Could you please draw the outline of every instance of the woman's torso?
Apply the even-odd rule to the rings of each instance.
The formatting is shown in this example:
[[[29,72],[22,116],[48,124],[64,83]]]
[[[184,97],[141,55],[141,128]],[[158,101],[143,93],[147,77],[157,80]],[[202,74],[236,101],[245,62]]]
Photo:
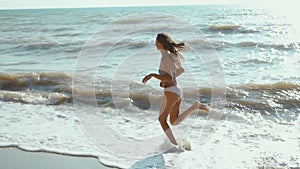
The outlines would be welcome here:
[[[181,67],[182,61],[181,57],[168,51],[161,51],[162,55],[161,61],[159,69],[159,73],[160,75],[164,75],[168,74],[172,77],[172,81],[170,82],[161,82],[160,86],[165,88],[173,86],[177,86],[178,85],[177,80],[177,74],[176,74],[179,68]]]

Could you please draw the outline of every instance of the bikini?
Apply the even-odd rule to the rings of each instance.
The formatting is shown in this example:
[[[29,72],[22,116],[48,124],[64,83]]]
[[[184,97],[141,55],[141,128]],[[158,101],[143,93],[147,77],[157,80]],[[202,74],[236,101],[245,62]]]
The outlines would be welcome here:
[[[171,92],[177,94],[181,99],[183,95],[181,88],[178,86],[172,86],[170,87],[164,88],[164,91],[167,92]]]

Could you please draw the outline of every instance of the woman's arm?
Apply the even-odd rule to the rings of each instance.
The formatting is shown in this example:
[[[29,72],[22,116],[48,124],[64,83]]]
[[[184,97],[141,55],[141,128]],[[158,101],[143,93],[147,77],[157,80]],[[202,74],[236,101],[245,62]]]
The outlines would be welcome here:
[[[168,74],[163,75],[157,74],[151,73],[153,74],[150,74],[144,77],[145,78],[141,81],[144,83],[145,83],[153,77],[163,82],[172,82],[172,76]]]

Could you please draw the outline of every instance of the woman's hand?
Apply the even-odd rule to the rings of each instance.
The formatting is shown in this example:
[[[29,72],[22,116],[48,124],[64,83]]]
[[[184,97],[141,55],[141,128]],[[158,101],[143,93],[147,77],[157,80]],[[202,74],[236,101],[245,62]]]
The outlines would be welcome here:
[[[142,81],[143,84],[144,82],[144,84],[153,77],[153,74],[148,74],[150,75],[145,76]]]
[[[160,87],[164,88],[165,84],[164,82],[160,82]]]

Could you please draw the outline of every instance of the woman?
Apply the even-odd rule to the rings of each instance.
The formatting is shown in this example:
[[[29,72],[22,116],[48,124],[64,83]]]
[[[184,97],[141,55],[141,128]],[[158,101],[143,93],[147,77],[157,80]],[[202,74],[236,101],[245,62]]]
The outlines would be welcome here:
[[[156,38],[156,45],[157,49],[161,52],[162,56],[159,68],[159,74],[152,73],[144,77],[143,81],[141,82],[145,83],[153,77],[161,81],[160,86],[164,88],[164,101],[161,107],[160,115],[159,117],[159,121],[165,133],[169,139],[172,144],[178,145],[167,122],[168,117],[170,114],[170,122],[172,125],[176,125],[180,124],[183,120],[195,110],[198,109],[202,109],[208,111],[207,107],[199,102],[200,101],[195,101],[192,106],[185,111],[179,115],[179,111],[181,103],[182,97],[182,91],[180,87],[177,83],[176,78],[184,72],[182,65],[183,60],[183,56],[178,52],[186,48],[185,43],[175,43],[170,36],[164,33],[159,33]]]

